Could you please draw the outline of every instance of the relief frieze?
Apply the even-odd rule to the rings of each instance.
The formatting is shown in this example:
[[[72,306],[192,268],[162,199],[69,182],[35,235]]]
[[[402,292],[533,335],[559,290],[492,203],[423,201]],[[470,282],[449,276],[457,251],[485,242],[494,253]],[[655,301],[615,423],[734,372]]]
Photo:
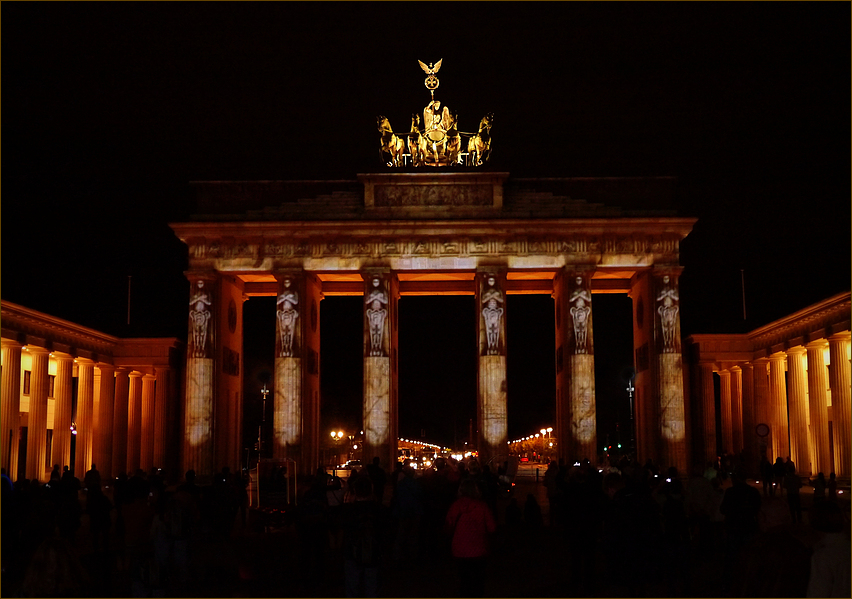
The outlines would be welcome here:
[[[376,185],[374,192],[374,206],[487,206],[493,203],[493,190],[491,185]]]
[[[459,236],[438,238],[427,237],[365,240],[353,239],[305,239],[291,243],[280,239],[261,242],[238,241],[230,243],[219,240],[199,241],[190,245],[189,252],[193,260],[235,260],[273,258],[345,257],[453,256],[458,255],[475,256],[560,255],[609,254],[652,255],[658,257],[677,257],[678,240],[668,237],[648,236],[529,237],[525,238],[480,237],[468,238]]]

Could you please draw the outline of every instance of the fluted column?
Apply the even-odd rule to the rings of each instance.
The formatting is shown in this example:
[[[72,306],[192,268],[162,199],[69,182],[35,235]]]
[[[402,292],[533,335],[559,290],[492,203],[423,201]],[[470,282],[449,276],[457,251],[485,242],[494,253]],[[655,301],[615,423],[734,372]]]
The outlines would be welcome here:
[[[70,467],[71,459],[70,449],[71,445],[72,401],[73,371],[73,359],[71,355],[55,352],[54,357],[56,364],[56,375],[54,385],[54,421],[51,463]]]
[[[789,387],[788,391],[789,403],[790,445],[790,456],[796,466],[797,473],[803,475],[816,474],[812,470],[812,461],[809,449],[808,412],[808,403],[807,376],[805,370],[806,351],[804,347],[798,346],[787,350],[787,365],[789,376]]]
[[[770,374],[769,385],[771,429],[773,455],[777,457],[789,457],[787,405],[786,382],[785,374],[786,356],[782,351],[769,357]]]
[[[155,393],[153,457],[153,466],[165,469],[166,465],[167,413],[172,373],[170,368],[155,368],[155,374],[156,378]]]
[[[142,405],[142,375],[140,372],[132,371],[129,376],[128,428],[127,439],[127,471],[132,474],[140,467],[141,461],[141,435]]]
[[[0,462],[12,480],[17,480],[17,468],[19,448],[20,411],[21,389],[21,358],[22,344],[4,339],[2,339],[2,399],[0,399],[0,424],[3,433],[0,442]]]
[[[97,382],[98,388],[97,394],[98,398],[97,407],[97,424],[93,435],[93,460],[105,484],[113,476],[113,438],[115,391],[115,367],[108,364],[98,364],[100,375]]]
[[[824,351],[827,344],[824,339],[807,344],[808,382],[808,388],[811,436],[814,452],[812,457],[813,469],[817,472],[830,473],[831,469],[828,434],[827,391],[828,387]]]
[[[147,374],[142,377],[141,406],[141,424],[140,447],[140,466],[147,474],[153,465],[154,435],[155,411],[156,402],[155,393],[155,384],[156,380],[153,375]]]
[[[112,461],[113,476],[117,476],[121,473],[127,473],[128,423],[129,393],[129,370],[125,368],[117,368],[115,372],[115,382],[113,428]]]
[[[732,438],[733,452],[736,454],[743,450],[743,430],[742,407],[742,369],[738,366],[734,366],[730,369],[731,377],[731,407],[732,429]]]
[[[769,415],[769,390],[768,367],[768,359],[761,358],[754,361],[753,366],[753,377],[754,407],[756,424],[765,424],[771,428],[772,424]],[[760,458],[763,452],[767,453],[766,457],[770,462],[774,461],[776,456],[771,454],[772,449],[769,438],[758,438],[759,455],[756,457]]]
[[[742,400],[743,448],[745,463],[749,474],[756,474],[759,457],[759,440],[756,433],[756,425],[754,383],[754,368],[752,363],[742,364]]]
[[[92,440],[94,392],[94,362],[88,359],[78,358],[78,387],[76,421],[77,433],[75,443],[76,447],[75,456],[75,475],[82,479],[86,471],[91,467],[92,459]]]
[[[733,452],[733,433],[732,408],[731,373],[727,370],[723,370],[719,372],[720,382],[720,394],[722,445],[722,452],[725,454]]]
[[[48,372],[49,352],[45,349],[29,346],[28,350],[31,357],[31,381],[29,402],[26,477],[44,482],[46,478],[46,447],[48,382]]]
[[[833,422],[834,456],[834,471],[838,477],[848,478],[852,473],[851,459],[852,445],[850,441],[850,430],[852,426],[852,417],[850,413],[850,380],[852,376],[850,372],[850,332],[846,331],[829,337],[830,358],[829,375],[832,402]]]
[[[715,409],[713,375],[714,363],[706,362],[701,362],[699,366],[701,390],[702,428],[702,433],[704,441],[704,455],[703,464],[716,460],[717,454],[717,447],[715,421]]]

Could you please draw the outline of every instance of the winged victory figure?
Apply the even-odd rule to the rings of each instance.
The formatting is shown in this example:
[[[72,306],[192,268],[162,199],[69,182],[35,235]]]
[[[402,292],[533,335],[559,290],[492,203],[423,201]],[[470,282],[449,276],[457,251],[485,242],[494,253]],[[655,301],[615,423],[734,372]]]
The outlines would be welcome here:
[[[418,60],[421,67],[427,75],[434,75],[440,70],[442,59],[433,65],[431,62],[428,66],[423,62]]]

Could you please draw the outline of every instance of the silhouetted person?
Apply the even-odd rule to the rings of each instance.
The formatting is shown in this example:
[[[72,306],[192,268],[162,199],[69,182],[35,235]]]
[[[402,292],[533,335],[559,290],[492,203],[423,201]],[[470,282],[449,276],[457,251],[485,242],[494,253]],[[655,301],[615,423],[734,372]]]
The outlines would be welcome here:
[[[530,493],[527,496],[524,506],[523,512],[524,516],[524,520],[528,528],[534,531],[537,531],[542,528],[543,524],[542,512],[539,504],[534,495]]]
[[[361,476],[354,483],[354,501],[344,505],[342,518],[344,533],[343,547],[344,563],[345,589],[347,597],[377,597],[379,564],[384,544],[384,524],[383,507],[375,500],[370,477]],[[363,595],[360,593],[363,584]]]
[[[725,517],[725,526],[727,533],[727,543],[725,555],[725,572],[730,573],[743,548],[758,534],[758,515],[762,502],[759,491],[747,484],[745,477],[740,471],[733,472],[732,479],[733,485],[725,491],[720,511]]]
[[[450,508],[446,520],[446,525],[451,536],[451,554],[457,563],[461,597],[485,597],[485,573],[486,561],[489,551],[489,536],[496,531],[496,525],[490,508],[480,497],[480,490],[474,480],[466,479],[461,482],[459,488],[459,497]]]
[[[101,484],[101,477],[99,472],[96,468],[96,466],[93,462],[91,469],[85,473],[84,480],[84,486],[89,489],[96,487],[100,488]]]
[[[112,522],[110,515],[113,507],[112,503],[104,494],[100,487],[93,487],[88,490],[86,498],[86,512],[89,516],[90,530],[94,551],[97,552],[101,550],[105,551],[109,549],[109,534]]]
[[[372,483],[373,487],[373,492],[378,503],[383,504],[384,492],[387,480],[387,476],[385,470],[380,465],[380,457],[374,457],[371,464],[367,465],[367,472]]]
[[[828,500],[835,502],[837,501],[837,484],[835,472],[831,472],[827,484],[827,494]]]
[[[787,500],[793,522],[802,523],[802,509],[801,504],[800,491],[802,484],[798,475],[796,475],[794,467],[791,466],[785,476],[783,485],[787,492]]]
[[[66,539],[59,537],[50,537],[41,543],[33,555],[26,572],[21,591],[22,597],[86,597],[90,596],[88,573],[78,558],[72,546]]]
[[[816,478],[810,481],[810,485],[814,488],[813,499],[814,502],[824,501],[826,498],[826,490],[827,486],[824,474],[819,472]]]
[[[772,484],[774,476],[773,473],[773,467],[764,454],[761,459],[759,466],[759,472],[762,482],[764,497],[772,495],[774,497],[774,490]]]
[[[782,458],[779,455],[773,465],[773,482],[774,484],[773,489],[779,493],[779,495],[783,496],[783,484],[787,469]]]

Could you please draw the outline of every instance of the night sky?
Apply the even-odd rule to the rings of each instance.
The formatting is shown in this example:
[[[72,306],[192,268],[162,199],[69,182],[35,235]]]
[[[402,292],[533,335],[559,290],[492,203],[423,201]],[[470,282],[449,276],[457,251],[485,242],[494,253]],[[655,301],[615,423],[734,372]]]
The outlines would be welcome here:
[[[189,180],[353,179],[357,173],[380,171],[375,115],[385,114],[397,129],[407,130],[410,116],[429,102],[418,61],[443,61],[437,98],[460,115],[461,130],[473,130],[483,113],[495,112],[491,168],[518,177],[676,176],[675,211],[699,220],[681,247],[682,333],[745,332],[850,287],[850,5],[846,3],[540,3],[3,3],[2,19],[2,298],[118,336],[186,336],[187,252],[168,227],[194,212]],[[447,443],[463,438],[475,405],[475,365],[472,297],[403,297],[400,303],[401,434]],[[553,423],[553,307],[549,296],[509,296],[509,438]],[[358,298],[329,298],[322,303],[323,427],[354,425],[360,414],[360,304]],[[595,296],[595,338],[600,439],[627,415],[621,374],[630,364],[630,303],[625,296]],[[254,298],[245,304],[246,342],[244,362],[248,411],[257,411],[258,382],[271,366],[273,330],[270,298]],[[132,277],[131,324],[126,325],[128,276]],[[741,268],[745,279],[747,320],[743,319]]]

